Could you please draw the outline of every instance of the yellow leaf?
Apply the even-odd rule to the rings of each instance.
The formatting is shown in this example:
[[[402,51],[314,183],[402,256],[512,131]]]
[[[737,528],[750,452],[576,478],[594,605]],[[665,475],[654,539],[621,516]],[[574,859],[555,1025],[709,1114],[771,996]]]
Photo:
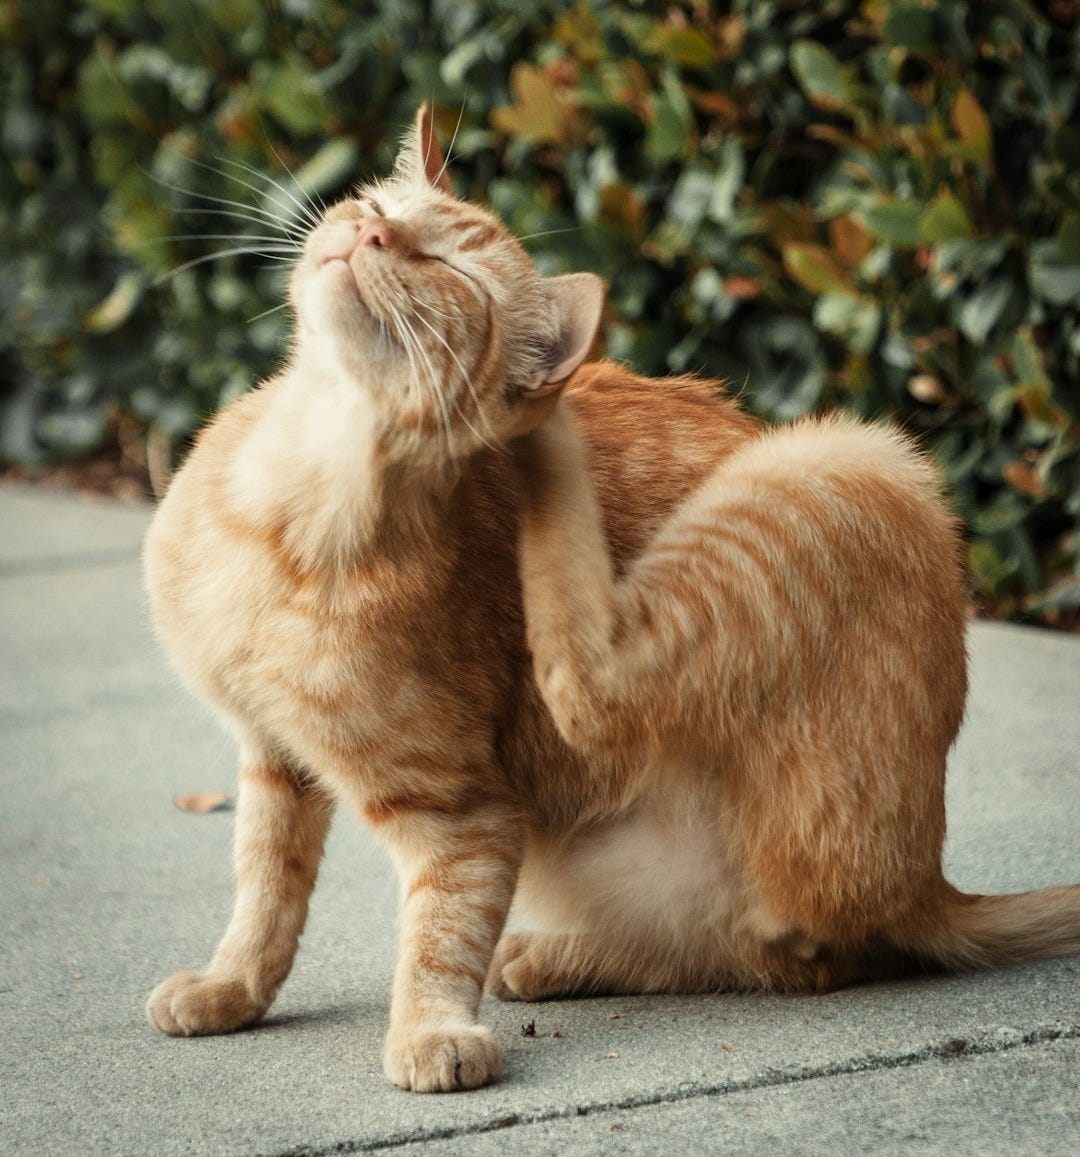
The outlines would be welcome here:
[[[178,809],[194,814],[207,814],[215,811],[232,809],[232,802],[226,793],[208,792],[193,794],[179,795],[173,796],[173,803]]]
[[[567,123],[553,81],[543,70],[531,64],[523,62],[514,66],[511,76],[511,86],[515,99],[515,104],[495,109],[490,116],[497,129],[514,137],[522,137],[534,143],[562,144],[567,139]]]
[[[124,323],[134,310],[142,295],[143,283],[141,275],[133,271],[122,274],[107,297],[87,314],[84,323],[86,330],[96,333],[108,333],[116,330]]]
[[[782,256],[785,267],[793,279],[814,294],[821,294],[838,291],[854,294],[854,288],[847,271],[842,268],[827,249],[817,244],[798,242],[792,242],[782,246]]]
[[[978,160],[985,164],[990,164],[992,151],[992,138],[989,120],[986,113],[974,95],[967,89],[960,89],[952,108],[951,119],[952,126],[963,143],[970,148]]]

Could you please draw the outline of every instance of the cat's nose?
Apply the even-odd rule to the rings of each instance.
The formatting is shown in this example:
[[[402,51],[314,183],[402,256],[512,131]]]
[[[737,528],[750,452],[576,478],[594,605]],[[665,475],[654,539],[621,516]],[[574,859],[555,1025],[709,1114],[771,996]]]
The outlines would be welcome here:
[[[379,219],[366,218],[358,224],[357,244],[389,249],[394,247],[394,240],[392,231],[388,223]]]

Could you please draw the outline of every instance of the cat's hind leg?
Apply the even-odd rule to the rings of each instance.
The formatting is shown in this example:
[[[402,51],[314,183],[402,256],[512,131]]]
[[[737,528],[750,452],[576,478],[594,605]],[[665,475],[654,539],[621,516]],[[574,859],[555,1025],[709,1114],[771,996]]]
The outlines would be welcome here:
[[[205,972],[178,971],[152,991],[145,1009],[151,1024],[165,1034],[186,1036],[226,1033],[261,1019],[293,965],[333,808],[320,791],[262,750],[252,748],[244,753],[239,774],[234,836],[236,890],[233,917]]]
[[[623,994],[649,990],[647,982],[632,977],[624,962],[611,957],[610,948],[599,935],[587,933],[547,933],[522,931],[509,934],[500,941],[488,975],[487,990],[503,1001],[537,1001],[556,998]]]
[[[713,815],[715,790],[694,791],[684,786],[669,799],[644,796],[628,812],[562,835],[532,834],[514,902],[512,928],[500,940],[487,977],[487,991],[504,1000],[540,1000],[558,997],[644,993],[680,993],[727,990],[737,985],[738,940],[735,928],[744,890],[734,867],[724,853]],[[674,768],[662,780],[669,786],[679,773]]]

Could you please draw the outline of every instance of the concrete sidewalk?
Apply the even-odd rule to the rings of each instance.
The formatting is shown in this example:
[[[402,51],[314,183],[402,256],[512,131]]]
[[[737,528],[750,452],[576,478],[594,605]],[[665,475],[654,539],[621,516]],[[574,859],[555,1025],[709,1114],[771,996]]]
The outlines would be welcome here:
[[[978,975],[880,985],[814,998],[743,996],[614,999],[517,1006],[487,1001],[482,1013],[506,1049],[506,1076],[494,1089],[425,1098],[396,1091],[382,1077],[379,1058],[394,952],[394,886],[389,866],[361,827],[342,814],[335,827],[297,965],[264,1026],[228,1037],[170,1040],[150,1030],[141,1010],[148,991],[171,970],[205,964],[230,913],[230,814],[190,815],[171,806],[174,793],[232,789],[233,751],[217,727],[170,675],[145,623],[137,556],[147,511],[0,488],[0,745],[0,1154],[326,1154],[397,1148],[429,1154],[595,1154],[1080,1153],[1080,957]],[[966,890],[1009,891],[1080,880],[1080,639],[978,623],[971,630],[974,685],[967,723],[952,760],[950,876]]]

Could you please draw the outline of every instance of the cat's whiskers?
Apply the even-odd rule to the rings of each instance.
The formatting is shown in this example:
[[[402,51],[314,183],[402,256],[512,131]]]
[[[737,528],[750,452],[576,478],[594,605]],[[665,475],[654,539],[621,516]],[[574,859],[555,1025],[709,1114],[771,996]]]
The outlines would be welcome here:
[[[437,185],[442,179],[450,163],[453,153],[453,148],[457,138],[462,122],[464,113],[465,105],[463,101],[451,140],[446,152],[442,165],[432,184]],[[425,165],[427,159],[425,155]]]
[[[421,356],[426,357],[416,333],[412,328],[394,296],[384,288],[384,293],[380,296],[391,314],[392,326],[404,350],[410,366],[412,384],[422,393],[432,393],[424,385],[424,376],[421,372],[418,363]],[[456,462],[451,441],[449,416],[440,392],[434,392],[441,409],[445,424],[441,429],[445,433],[447,454],[449,459]],[[428,359],[427,371],[430,378],[434,374]]]
[[[263,227],[269,226],[301,241],[306,233],[306,229],[261,206],[183,187],[168,181],[147,170],[143,170],[154,183],[169,191],[215,205],[226,206],[226,209],[213,209],[201,207],[189,208],[186,212],[229,215],[248,220]],[[214,166],[188,158],[189,163],[230,181],[237,181],[235,176]],[[262,191],[246,182],[239,183],[262,196]]]
[[[432,334],[440,342],[456,365],[463,381],[470,394],[477,414],[491,438],[497,441],[497,437],[485,412],[471,380],[471,376],[442,333],[432,326],[422,312],[422,308],[430,308],[419,303],[413,303],[416,317]],[[494,450],[498,447],[473,426],[455,397],[454,405],[459,415],[468,428],[481,443],[489,449]]]
[[[405,303],[417,320],[441,343],[456,365],[464,383],[472,396],[477,412],[491,436],[496,437],[472,384],[470,375],[455,352],[443,336],[424,315],[423,310],[427,309],[448,321],[454,320],[434,306],[414,300],[406,294]],[[446,408],[440,377],[435,371],[432,361],[426,350],[422,350],[428,368],[431,391],[439,401],[446,422],[448,448],[451,442],[451,427],[449,414]],[[455,396],[451,396],[451,404],[470,432],[486,447],[493,450],[498,449],[471,422]]]
[[[238,246],[202,255],[185,262],[158,277],[152,284],[156,286],[162,284],[188,269],[198,265],[232,256],[246,255],[259,256],[270,262],[282,262],[291,265],[295,256],[295,250],[284,246],[278,251],[268,251],[266,247]]]
[[[194,233],[164,236],[161,240],[168,241],[224,240],[229,241],[266,243],[279,250],[286,249],[295,252],[301,252],[303,247],[299,242],[277,236],[240,233]]]
[[[401,320],[408,330],[416,346],[416,351],[426,370],[428,389],[428,393],[436,399],[442,419],[442,425],[445,435],[448,460],[457,468],[458,462],[454,449],[452,421],[440,383],[439,377],[429,354],[408,319],[401,313]]]
[[[278,311],[288,308],[290,303],[286,300],[276,305],[271,307],[247,319],[247,324],[251,324]]]
[[[513,238],[516,242],[521,243],[525,241],[541,237],[582,231],[580,226],[568,227],[539,231]]]
[[[267,190],[261,190],[240,178],[222,171],[221,175],[228,177],[277,205],[292,217],[289,201],[299,212],[301,217],[312,229],[321,225],[321,217],[310,200],[301,200],[290,190],[274,178],[247,164],[231,158],[221,157],[222,162],[266,180],[271,186],[282,194],[287,200],[284,204],[274,197],[270,197]],[[297,181],[297,186],[303,190]]]
[[[318,192],[314,190],[314,196],[306,190],[278,151],[267,138],[266,142],[273,156],[293,181],[294,186],[302,193],[320,221],[326,215],[327,207]]]
[[[308,230],[308,223],[317,224],[318,220],[313,213],[306,213],[303,227],[294,221],[295,216],[288,204],[268,195],[265,190],[227,170],[188,157],[189,163],[240,185],[275,206],[278,213],[262,206],[183,188],[149,174],[155,182],[165,188],[204,203],[192,207],[188,212],[224,217],[253,226],[258,232],[176,234],[162,239],[169,242],[190,241],[234,241],[234,245],[195,257],[174,267],[155,280],[154,285],[159,285],[196,266],[234,256],[258,256],[269,262],[292,263],[303,250]],[[264,178],[276,187],[281,188],[272,178],[240,162],[228,163]],[[264,311],[248,321],[254,321],[285,306],[281,305]]]
[[[269,175],[249,165],[226,158],[219,159],[259,178],[277,188],[301,208],[302,225],[295,222],[296,214],[287,201],[282,201],[271,195],[266,187],[260,187],[221,167],[187,157],[190,164],[241,186],[275,207],[279,211],[275,213],[261,205],[240,202],[187,190],[159,182],[179,192],[252,212],[261,216],[269,223],[286,233],[301,239],[309,229],[319,225],[319,219],[314,213],[305,210],[303,205]]]
[[[306,236],[306,230],[261,207],[183,188],[154,178],[155,182],[172,191],[207,202],[211,205],[227,206],[227,208],[212,208],[199,205],[186,209],[185,213],[219,216],[246,222],[258,228],[269,228],[277,230],[282,238],[292,240],[301,246]]]

